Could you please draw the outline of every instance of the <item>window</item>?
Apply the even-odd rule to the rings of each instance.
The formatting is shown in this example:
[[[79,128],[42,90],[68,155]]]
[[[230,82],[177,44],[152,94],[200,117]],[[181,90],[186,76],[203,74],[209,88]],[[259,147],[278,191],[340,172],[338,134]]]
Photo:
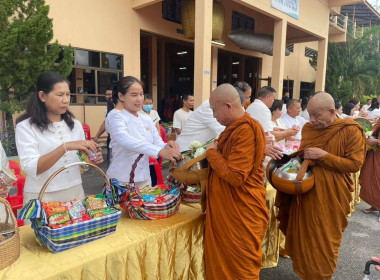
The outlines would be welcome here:
[[[286,47],[287,48],[289,52],[293,53],[294,51],[294,44],[290,44],[286,45]]]
[[[307,47],[305,47],[305,56],[310,58],[317,57],[318,53],[317,51]]]
[[[305,96],[310,96],[308,95],[314,91],[315,84],[314,83],[304,82],[301,81],[300,86],[300,98],[303,98]]]
[[[254,32],[254,19],[250,17],[240,13],[236,11],[232,11],[232,25],[231,30],[234,31],[243,31]]]
[[[113,88],[115,84],[123,75],[123,55],[104,52],[79,49],[74,49],[74,66],[69,77],[70,85],[70,89],[72,93],[71,103],[76,104],[103,104],[106,102],[105,95],[106,88]]]
[[[85,50],[76,49],[75,52],[75,65],[81,66],[100,67],[100,53],[98,52],[89,51]]]

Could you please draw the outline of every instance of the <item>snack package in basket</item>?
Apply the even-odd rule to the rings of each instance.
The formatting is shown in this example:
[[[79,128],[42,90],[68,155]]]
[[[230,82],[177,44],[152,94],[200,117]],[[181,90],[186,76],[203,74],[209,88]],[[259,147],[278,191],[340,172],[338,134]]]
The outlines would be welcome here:
[[[94,210],[89,212],[89,216],[92,218],[101,217],[112,214],[117,212],[119,210],[117,210],[113,208],[108,207],[106,208]]]
[[[106,208],[107,206],[105,195],[89,195],[91,196],[87,196],[83,201],[83,203],[86,208],[88,212],[90,211]]]

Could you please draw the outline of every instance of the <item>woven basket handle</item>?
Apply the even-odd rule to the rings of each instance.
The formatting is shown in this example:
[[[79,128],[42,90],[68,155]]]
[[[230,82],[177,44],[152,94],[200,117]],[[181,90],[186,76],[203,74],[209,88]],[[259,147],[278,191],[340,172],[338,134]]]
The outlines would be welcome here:
[[[108,179],[106,175],[103,171],[102,169],[101,169],[97,166],[91,163],[83,162],[76,162],[64,166],[59,169],[52,174],[45,183],[42,188],[38,197],[38,201],[39,199],[41,201],[44,194],[49,184],[54,178],[57,175],[64,170],[70,167],[80,165],[87,165],[94,168],[101,173],[101,174],[105,180],[107,187],[110,188],[110,184]]]
[[[136,159],[132,166],[130,174],[130,183],[134,183],[135,171],[136,168],[138,163],[140,160],[144,155],[145,154],[139,154],[139,155]]]
[[[14,226],[17,227],[17,222],[16,218],[13,213],[11,206],[9,203],[6,199],[0,197],[0,203],[3,203],[5,206],[6,216],[7,214],[5,223],[8,223],[8,219],[10,216],[13,223]]]
[[[302,163],[300,167],[300,169],[296,177],[295,181],[302,181],[307,170],[309,164],[309,160],[307,159],[305,159]]]

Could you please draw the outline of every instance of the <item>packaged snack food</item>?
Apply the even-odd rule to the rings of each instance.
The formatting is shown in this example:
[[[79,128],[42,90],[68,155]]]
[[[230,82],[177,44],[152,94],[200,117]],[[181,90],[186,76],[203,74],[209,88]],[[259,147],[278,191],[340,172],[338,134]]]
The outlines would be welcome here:
[[[86,152],[82,151],[78,151],[77,153],[78,157],[79,158],[81,162],[87,162],[88,157]],[[90,168],[89,167],[88,165],[84,165],[80,167],[85,171],[86,171]]]
[[[154,203],[155,201],[155,195],[142,195],[144,203],[145,202]]]
[[[90,195],[92,196],[88,196],[84,199],[83,203],[86,208],[88,212],[91,211],[99,209],[106,208],[107,207],[106,200],[104,195]]]
[[[71,220],[69,215],[66,211],[66,213],[53,213],[49,218],[49,227],[56,226],[54,225],[59,225],[69,223],[71,223]]]
[[[69,214],[72,220],[78,220],[82,218],[82,216],[86,214],[86,210],[83,205],[80,199],[75,199],[71,201],[70,200],[69,213]]]
[[[94,152],[91,150],[89,150],[88,153],[88,157],[90,161],[94,161],[97,160],[98,156],[97,158],[96,152]]]
[[[108,207],[106,208],[94,210],[89,212],[89,216],[92,218],[95,218],[105,216],[117,212],[117,210],[113,208]]]

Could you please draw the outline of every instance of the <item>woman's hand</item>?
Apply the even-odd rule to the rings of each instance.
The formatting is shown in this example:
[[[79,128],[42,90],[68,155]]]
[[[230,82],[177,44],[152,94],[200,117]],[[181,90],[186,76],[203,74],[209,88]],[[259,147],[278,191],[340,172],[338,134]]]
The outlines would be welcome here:
[[[297,135],[298,131],[294,129],[288,129],[286,130],[285,131],[285,138],[291,137]]]
[[[85,151],[87,154],[89,151],[90,150],[94,152],[97,152],[98,144],[93,141],[89,140],[81,140],[77,141],[67,142],[65,145],[67,150],[70,151],[72,150]]]
[[[182,158],[182,154],[179,152],[180,151],[169,146],[164,147],[166,148],[161,149],[158,155],[158,156],[171,161],[174,162],[177,160],[183,159]]]
[[[372,138],[368,138],[366,141],[368,145],[375,146],[380,145],[380,144],[379,140]]]
[[[99,146],[96,153],[97,158],[96,159],[96,160],[90,162],[96,165],[98,165],[102,163],[104,161],[102,153],[102,150]]]
[[[180,148],[178,144],[175,142],[171,140],[172,141],[168,141],[167,145],[164,147],[170,147],[177,150],[179,152],[180,152]]]

